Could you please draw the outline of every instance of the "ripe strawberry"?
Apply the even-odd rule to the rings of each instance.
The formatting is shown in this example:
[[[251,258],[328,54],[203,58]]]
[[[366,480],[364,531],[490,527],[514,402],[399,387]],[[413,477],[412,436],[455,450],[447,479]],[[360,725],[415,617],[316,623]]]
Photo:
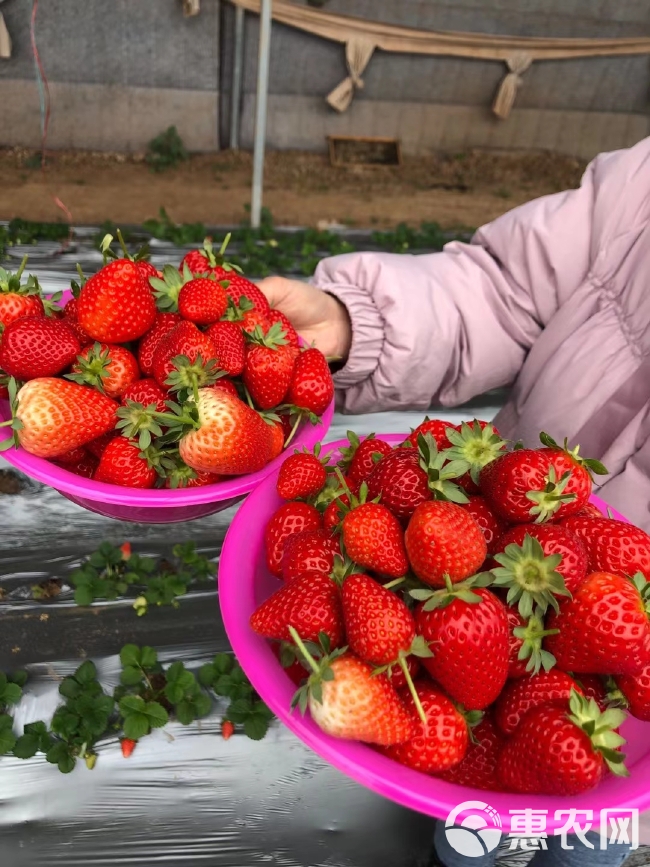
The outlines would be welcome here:
[[[609,678],[599,675],[583,674],[573,677],[576,683],[586,698],[595,700],[601,711],[605,711],[610,707],[618,707],[624,709],[628,709],[628,703],[623,693],[619,688],[614,678]]]
[[[290,626],[294,628],[305,641],[318,642],[320,633],[326,634],[332,647],[340,646],[344,638],[343,622],[339,589],[337,585],[329,576],[318,573],[308,573],[279,588],[255,610],[250,620],[251,628],[257,633],[267,638],[287,641],[291,640]]]
[[[455,588],[450,584],[447,589],[432,593],[427,601],[418,608],[416,615],[417,630],[430,647],[434,656],[420,660],[424,666],[450,697],[468,709],[481,710],[494,702],[502,690],[508,676],[509,654],[509,632],[506,608],[496,595],[483,588],[467,582]],[[411,591],[418,598],[422,598],[427,591]]]
[[[410,520],[405,536],[406,549],[413,570],[420,580],[433,586],[444,587],[446,575],[454,584],[472,575],[478,570],[485,559],[487,551],[486,541],[478,524],[467,511],[455,503],[440,501],[428,501],[418,506]]]
[[[0,399],[5,400],[9,399],[9,378],[0,368]]]
[[[77,303],[78,320],[83,329],[95,340],[108,343],[120,343],[136,340],[152,328],[156,318],[156,307],[152,291],[134,263],[125,259],[120,259],[107,264],[88,280],[82,288]]]
[[[347,495],[343,494],[331,501],[323,513],[323,527],[330,531],[336,530],[343,519],[345,512],[345,507],[349,506],[349,499]]]
[[[281,563],[281,573],[283,578],[287,583],[305,572],[321,572],[325,574],[330,574],[334,566],[334,556],[341,553],[338,538],[326,530],[322,529],[308,529],[288,537],[284,545]]]
[[[579,537],[564,527],[552,524],[541,525],[519,525],[510,529],[498,539],[492,550],[493,555],[505,552],[508,546],[512,544],[522,546],[526,535],[538,541],[545,557],[560,555],[561,559],[555,568],[558,573],[563,577],[567,590],[573,593],[587,575],[588,559],[585,546]]]
[[[427,472],[421,467],[420,456],[417,449],[401,448],[393,450],[379,461],[367,479],[369,498],[373,500],[380,496],[380,502],[386,507],[400,520],[408,520],[420,504],[431,499],[433,494],[429,488]]]
[[[461,504],[464,509],[474,518],[484,536],[486,542],[488,555],[492,555],[500,550],[499,542],[507,528],[507,524],[493,511],[484,497],[470,495],[468,504]]]
[[[72,296],[65,305],[63,312],[63,317],[68,325],[74,332],[82,348],[91,344],[95,341],[84,330],[79,323],[77,309],[77,298]]]
[[[300,452],[296,452],[285,460],[280,470],[276,485],[276,489],[279,496],[286,500],[307,499],[317,495],[323,488],[327,480],[327,471],[317,454],[304,451]],[[317,446],[319,453],[321,449]]]
[[[407,741],[414,735],[416,728],[415,719],[406,709],[399,696],[384,676],[373,676],[373,667],[349,652],[338,655],[335,650],[330,656],[326,656],[317,663],[310,655],[305,654],[312,669],[307,685],[298,692],[293,701],[304,711],[308,705],[313,720],[323,731],[334,737],[354,740],[386,746]]]
[[[213,344],[216,359],[220,368],[230,376],[239,376],[244,370],[246,362],[246,346],[242,330],[236,323],[228,321],[214,322],[205,332]]]
[[[85,447],[79,446],[57,456],[57,463],[62,464],[75,464],[82,460],[88,453]]]
[[[568,709],[573,689],[582,694],[582,690],[573,678],[561,671],[543,672],[514,681],[506,686],[495,704],[495,720],[502,733],[510,737],[517,729],[526,715],[533,709],[550,704]]]
[[[138,346],[138,362],[141,370],[145,375],[150,376],[153,372],[153,360],[155,351],[161,339],[178,324],[183,320],[179,313],[158,313],[154,325],[140,340]]]
[[[301,409],[319,416],[323,414],[334,398],[334,385],[327,361],[322,353],[317,348],[310,348],[300,353],[295,363],[292,382],[287,395],[287,402]]]
[[[14,415],[23,425],[16,433],[21,446],[30,453],[44,458],[53,458],[90,441],[112,429],[116,422],[117,404],[109,398],[97,391],[62,379],[48,378],[39,378],[26,383],[17,394],[18,406]]]
[[[288,318],[280,310],[271,308],[267,311],[259,311],[264,313],[268,322],[272,325],[277,323],[285,334],[288,345],[292,346],[296,348],[300,348],[300,338]]]
[[[137,744],[137,741],[132,739],[126,738],[122,738],[120,741],[121,746],[121,750],[124,758],[129,758],[132,754]]]
[[[648,586],[642,576],[635,576],[634,581],[610,573],[599,572],[588,575],[577,589],[573,598],[561,602],[559,613],[551,610],[546,627],[560,631],[546,639],[546,649],[554,655],[560,669],[577,673],[638,674],[650,661],[650,631],[645,605]]]
[[[271,444],[269,460],[273,460],[279,456],[284,450],[284,442],[285,438],[284,429],[281,421],[266,418],[264,419],[269,427],[271,435]],[[232,384],[229,380],[227,385],[232,385]],[[236,395],[236,389],[233,387]]]
[[[167,411],[166,403],[167,395],[154,379],[138,379],[129,386],[124,392],[121,397],[121,402],[123,406],[129,401],[135,402],[145,407],[154,405],[157,412],[163,413]]]
[[[179,444],[179,453],[185,463],[197,471],[209,472],[221,475],[237,475],[257,472],[269,462],[271,443],[271,434],[269,426],[258,414],[240,400],[221,390],[202,388],[199,392],[199,399],[195,409],[198,415],[197,428],[184,434]]]
[[[402,667],[398,665],[392,665],[386,670],[385,675],[395,690],[399,691],[408,686],[408,682],[407,677]],[[412,683],[420,672],[421,666],[416,656],[409,655],[404,660],[405,666]]]
[[[418,436],[423,435],[430,434],[436,443],[438,450],[442,450],[452,447],[447,435],[448,429],[454,429],[453,423],[438,419],[430,419],[427,415],[423,422],[415,428],[412,431],[405,441],[405,445],[408,444],[414,448],[418,448]]]
[[[341,458],[339,465],[345,474],[350,485],[355,485],[367,480],[376,467],[378,462],[393,451],[389,443],[376,439],[374,433],[366,437],[362,442],[354,431],[347,431],[347,437],[350,445],[340,449]]]
[[[144,260],[137,260],[135,263],[138,270],[141,275],[145,280],[148,283],[150,277],[159,278],[161,277],[161,273],[151,262]]]
[[[237,306],[241,306],[243,298],[249,303],[251,310],[263,317],[270,324],[268,317],[271,310],[268,300],[262,291],[253,283],[242,275],[233,270],[226,271],[225,269],[217,267],[212,272],[218,280],[228,281],[226,292]],[[278,321],[277,315],[273,321]]]
[[[485,715],[481,721],[472,729],[472,737],[464,757],[460,763],[438,775],[442,779],[453,784],[489,791],[501,791],[501,786],[497,774],[497,768],[500,752],[505,741],[489,715]]]
[[[42,316],[24,316],[11,322],[4,330],[0,344],[0,366],[5,373],[21,381],[26,381],[42,377],[54,376],[67,368],[74,360],[81,349],[78,339],[67,323]]]
[[[526,619],[514,608],[506,605],[506,610],[509,626],[509,658],[508,679],[522,678],[533,673],[537,674],[541,669],[548,671],[552,669],[556,661],[552,654],[543,649],[543,640],[549,635],[554,634],[554,630],[545,630],[543,620],[536,614]]]
[[[507,791],[538,795],[542,794],[565,796],[576,795],[594,788],[602,779],[607,765],[615,775],[627,775],[619,749],[625,740],[613,730],[619,727],[625,717],[623,711],[612,709],[602,715],[596,703],[574,692],[570,700],[570,714],[565,707],[543,706],[532,711],[524,719],[513,736],[504,746],[499,757],[498,770],[499,779]]]
[[[223,740],[228,740],[234,733],[235,729],[234,725],[230,720],[224,719],[221,723],[221,732]]]
[[[183,356],[187,358],[191,364],[195,364],[200,356],[204,363],[214,359],[214,348],[209,337],[198,329],[194,323],[182,321],[160,339],[153,356],[152,371],[154,377],[160,386],[164,387],[168,386],[168,377],[176,370],[174,360],[178,357]]]
[[[303,502],[292,502],[282,504],[270,519],[265,531],[266,566],[275,577],[282,577],[282,562],[285,543],[289,537],[307,530],[313,530],[321,528],[322,520],[320,514],[314,506]]]
[[[153,487],[158,476],[156,470],[150,466],[137,444],[123,437],[116,437],[104,449],[94,476],[95,481],[108,483],[122,486],[147,489]]]
[[[21,279],[27,260],[26,256],[22,261],[18,271],[14,274],[0,267],[0,325],[6,327],[15,320],[25,316],[38,316],[44,314],[44,309],[40,294],[40,288],[36,279],[30,276],[25,284],[21,283]]]
[[[112,429],[85,444],[85,446],[95,457],[100,458],[104,450],[111,440],[120,435],[116,429]]]
[[[379,504],[364,501],[364,490],[362,485],[361,501],[353,499],[352,508],[344,517],[341,526],[343,544],[349,558],[360,566],[382,575],[390,576],[395,578],[404,576],[408,570],[408,562],[404,545],[404,534],[398,520],[386,507]]]
[[[650,723],[650,664],[647,664],[641,671],[634,675],[624,675],[614,678],[616,686],[623,695],[630,713],[633,717]]]
[[[400,696],[406,708],[412,715],[416,729],[412,738],[408,741],[382,749],[383,754],[406,766],[426,774],[437,774],[458,765],[466,755],[469,741],[468,725],[462,714],[442,691],[431,683],[419,682],[415,687],[425,715],[424,723],[415,713],[415,704],[412,696],[406,691],[401,691]]]
[[[212,384],[207,387],[211,389],[224,391],[232,397],[239,399],[239,394],[233,381],[222,377]],[[281,448],[278,453],[282,450]]]
[[[97,343],[82,350],[72,368],[72,373],[66,377],[81,384],[86,384],[98,389],[110,397],[119,398],[139,379],[140,371],[135,356],[124,347]]]
[[[170,471],[165,480],[165,488],[170,489],[178,489],[203,487],[209,485],[214,484],[220,481],[221,477],[213,473],[197,472],[185,465],[179,463],[179,466]]]
[[[285,344],[285,339],[276,325],[265,334],[257,328],[251,338],[255,342],[247,351],[246,364],[243,374],[243,381],[257,406],[263,410],[268,410],[282,403],[290,387],[296,360],[296,349]]]
[[[403,600],[389,590],[387,590],[369,576],[364,574],[352,574],[344,580],[341,592],[344,620],[348,646],[359,658],[378,666],[388,665],[397,661],[400,654],[408,653],[415,638],[416,632],[414,618]]]
[[[579,536],[586,546],[589,559],[589,571],[602,571],[627,576],[640,572],[650,579],[650,536],[639,528],[627,523],[606,518],[572,517],[562,522],[561,526]]]
[[[225,289],[217,280],[204,277],[196,277],[184,284],[180,291],[178,298],[178,306],[179,312],[183,318],[199,325],[208,325],[217,321],[225,314],[228,304],[228,300]]]
[[[92,479],[98,465],[98,460],[95,456],[85,451],[77,461],[71,462],[62,462],[59,455],[53,462],[70,472],[87,479]]]
[[[570,519],[577,518],[601,518],[605,517],[599,508],[591,502],[588,502],[581,511],[570,517]]]

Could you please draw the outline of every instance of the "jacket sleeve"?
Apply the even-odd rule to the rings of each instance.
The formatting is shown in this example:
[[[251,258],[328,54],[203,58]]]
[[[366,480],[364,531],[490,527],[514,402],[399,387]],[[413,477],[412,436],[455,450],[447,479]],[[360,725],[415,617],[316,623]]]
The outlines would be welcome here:
[[[479,230],[469,245],[453,241],[440,253],[420,256],[377,253],[349,254],[321,261],[313,278],[314,284],[338,298],[349,310],[353,332],[351,350],[346,366],[335,375],[339,404],[347,412],[365,412],[409,407],[425,409],[434,404],[457,405],[478,394],[514,381],[531,346],[565,299],[582,283],[589,270],[592,253],[592,223],[599,176],[607,173],[609,161],[623,158],[619,152],[599,156],[588,168],[579,189],[548,196],[520,206]]]

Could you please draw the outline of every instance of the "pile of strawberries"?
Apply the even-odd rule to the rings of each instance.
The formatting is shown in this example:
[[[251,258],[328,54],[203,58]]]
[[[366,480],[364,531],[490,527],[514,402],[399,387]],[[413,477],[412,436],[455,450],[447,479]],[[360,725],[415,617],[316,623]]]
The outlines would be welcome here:
[[[63,308],[43,296],[35,277],[22,278],[26,259],[15,275],[0,268],[0,396],[11,400],[13,439],[5,440],[5,448],[15,444],[80,476],[132,488],[204,486],[227,476],[257,472],[283,451],[304,418],[315,422],[333,399],[333,384],[327,360],[317,348],[301,349],[298,335],[281,311],[271,309],[265,295],[224,258],[225,244],[217,254],[207,239],[203,249],[187,253],[178,269],[167,264],[161,273],[146,260],[146,251],[130,257],[119,232],[122,257],[111,250],[111,235],[102,242],[105,264],[95,275],[72,284],[72,296]]]
[[[627,775],[619,730],[627,713],[650,722],[650,536],[634,526],[605,516],[591,503],[592,473],[606,474],[605,468],[543,434],[541,448],[508,447],[491,424],[478,421],[456,427],[443,421],[427,419],[397,448],[371,436],[361,441],[352,433],[336,464],[330,464],[318,453],[296,453],[283,462],[276,489],[284,501],[265,527],[266,566],[283,584],[252,614],[251,629],[272,641],[280,661],[299,688],[294,702],[331,736],[365,742],[405,766],[471,788],[536,794],[573,795],[597,786],[608,773]]]

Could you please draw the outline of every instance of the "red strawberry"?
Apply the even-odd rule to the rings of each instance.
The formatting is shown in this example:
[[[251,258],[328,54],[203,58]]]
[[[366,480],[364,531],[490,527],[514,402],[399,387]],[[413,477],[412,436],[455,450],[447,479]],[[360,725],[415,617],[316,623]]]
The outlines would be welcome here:
[[[601,511],[597,506],[590,502],[585,505],[583,509],[575,515],[571,517],[571,521],[574,517],[577,518],[601,518],[605,517]]]
[[[427,472],[421,467],[420,455],[416,449],[408,448],[394,449],[379,461],[367,480],[370,500],[380,497],[380,502],[386,507],[400,520],[408,520],[420,504],[431,499],[433,494],[429,488]]]
[[[416,728],[415,720],[405,707],[399,696],[384,676],[374,676],[372,667],[349,652],[339,655],[331,654],[316,663],[313,657],[309,657],[312,670],[307,686],[299,691],[294,700],[304,711],[308,705],[313,720],[323,731],[334,737],[354,740],[386,746],[407,741],[414,735]]]
[[[236,323],[228,321],[214,322],[205,332],[213,343],[216,359],[220,368],[230,376],[238,376],[243,372],[246,361],[246,346],[242,330]]]
[[[81,457],[76,462],[62,462],[58,456],[53,462],[70,472],[85,478],[92,479],[98,465],[98,461],[95,456],[84,451]]]
[[[7,400],[9,397],[9,378],[0,368],[0,399]]]
[[[327,361],[321,352],[315,348],[310,348],[300,353],[295,363],[292,382],[287,395],[287,402],[301,409],[319,416],[323,414],[334,398],[334,385]]]
[[[72,373],[66,377],[81,384],[87,384],[98,389],[110,397],[119,398],[139,379],[140,373],[137,361],[132,353],[122,346],[113,346],[106,344],[95,343],[81,351],[72,367]]]
[[[341,554],[338,539],[325,529],[309,529],[290,536],[286,539],[282,556],[281,569],[283,579],[288,582],[298,577],[305,572],[321,572],[325,574],[330,574],[334,566],[334,554]]]
[[[493,791],[501,791],[501,786],[497,774],[497,767],[501,749],[505,740],[488,714],[472,730],[472,740],[469,744],[465,756],[460,763],[440,774],[440,778],[450,783],[482,790]]]
[[[120,435],[118,430],[113,429],[108,431],[100,436],[85,444],[87,449],[96,457],[100,458],[104,450],[111,440]]]
[[[217,321],[225,314],[228,304],[228,299],[225,290],[221,284],[214,279],[203,277],[196,277],[184,284],[180,291],[178,298],[178,306],[179,312],[183,318],[200,325],[208,325]]]
[[[131,384],[122,395],[121,399],[122,405],[126,405],[127,401],[131,401],[140,404],[145,407],[154,405],[157,412],[163,413],[167,411],[166,403],[167,395],[154,379],[139,379]]]
[[[117,405],[114,401],[97,391],[62,379],[40,378],[26,383],[17,394],[18,406],[15,415],[23,425],[16,433],[21,446],[30,453],[42,457],[51,458],[87,443],[115,427]]]
[[[393,665],[386,670],[385,675],[395,690],[401,690],[408,686],[407,676],[402,668],[397,665]],[[421,668],[420,664],[415,656],[410,655],[404,659],[404,662],[410,678],[413,682],[420,672]]]
[[[579,517],[575,516],[562,522],[561,526],[579,536],[586,546],[589,559],[589,571],[601,571],[630,576],[640,571],[646,578],[650,578],[650,536],[642,530],[628,523],[604,518]]]
[[[179,444],[179,453],[185,463],[197,471],[215,473],[219,475],[237,475],[257,472],[267,464],[270,458],[272,437],[269,425],[254,411],[240,400],[221,390],[201,387],[196,410],[198,417],[197,428],[183,435]]]
[[[242,275],[233,270],[227,270],[217,267],[212,272],[218,280],[229,281],[226,291],[236,305],[241,306],[241,299],[245,298],[251,305],[251,309],[269,321],[268,316],[271,310],[268,300],[262,291],[253,283]],[[272,321],[278,321],[277,317]]]
[[[487,547],[482,531],[472,516],[458,504],[441,501],[429,501],[418,506],[410,520],[405,536],[406,548],[411,565],[418,578],[429,585],[441,587],[445,585],[445,575],[453,582],[458,582],[474,574],[485,560]]]
[[[342,521],[345,514],[345,507],[349,505],[349,499],[347,495],[343,494],[330,502],[323,513],[323,525],[325,529],[332,531],[336,529]]]
[[[161,273],[151,262],[141,259],[136,261],[135,262],[136,266],[141,275],[145,280],[148,283],[150,277],[159,278],[161,277]]]
[[[393,450],[389,443],[376,439],[374,433],[368,436],[361,442],[354,431],[347,431],[347,437],[350,445],[340,449],[341,460],[339,464],[351,485],[355,485],[367,480],[376,467],[378,462],[384,457],[390,454]]]
[[[104,449],[94,476],[96,481],[129,487],[150,489],[154,484],[158,476],[156,470],[151,467],[146,458],[142,457],[139,446],[123,437],[116,437]]]
[[[628,709],[632,716],[643,721],[650,722],[650,664],[647,664],[641,671],[634,675],[619,676],[614,679],[616,685],[626,700]]]
[[[44,314],[44,309],[40,294],[40,288],[36,279],[30,276],[25,284],[21,284],[21,279],[27,260],[26,256],[15,275],[0,267],[0,325],[7,327],[12,322],[24,316],[37,316]]]
[[[216,382],[207,387],[211,389],[224,391],[232,397],[239,399],[239,394],[233,381],[223,377],[216,380]]]
[[[158,313],[153,327],[140,339],[138,347],[138,360],[140,368],[144,374],[149,375],[153,374],[153,360],[155,351],[161,339],[178,324],[183,320],[179,313]]]
[[[500,550],[499,541],[507,529],[507,524],[499,518],[486,501],[484,497],[478,496],[470,496],[468,504],[461,504],[464,509],[473,517],[484,535],[487,546],[487,552],[491,555]]]
[[[556,670],[548,672],[541,672],[530,677],[523,678],[506,685],[495,705],[495,721],[504,735],[510,736],[515,732],[526,715],[535,708],[547,705],[555,705],[568,709],[570,697],[574,689],[581,693],[581,689],[573,678],[561,671]]]
[[[327,471],[317,454],[304,451],[297,452],[286,459],[282,465],[277,479],[276,488],[279,496],[286,500],[307,499],[317,495],[323,488],[327,480]]]
[[[313,530],[321,528],[322,520],[320,514],[314,506],[303,502],[283,503],[276,511],[270,520],[265,530],[266,566],[272,574],[278,577],[282,576],[282,562],[285,543],[289,537],[307,530]]]
[[[344,636],[339,587],[329,576],[318,573],[307,573],[277,590],[256,609],[251,618],[251,628],[264,637],[277,640],[291,640],[290,625],[294,628],[305,641],[318,642],[320,633],[327,635],[332,647],[337,647],[342,643]]]
[[[5,328],[0,345],[0,367],[10,376],[22,381],[26,381],[42,377],[54,376],[67,368],[74,360],[82,348],[75,334],[68,324],[62,321],[41,316],[32,316],[16,319]]]
[[[540,543],[544,556],[561,555],[561,560],[555,568],[563,578],[567,588],[572,594],[587,574],[588,560],[586,548],[579,537],[562,526],[550,524],[543,525],[519,525],[508,530],[497,542],[493,547],[492,554],[503,553],[510,544],[521,546],[527,534]]]
[[[88,454],[84,446],[79,446],[57,456],[56,461],[60,464],[76,464],[82,460]]]
[[[196,325],[190,322],[181,322],[161,338],[154,352],[152,370],[155,380],[163,387],[167,387],[170,374],[175,371],[174,360],[180,356],[186,357],[192,365],[200,357],[204,363],[214,359],[214,348],[209,337],[198,329]]]
[[[432,684],[424,682],[418,682],[415,687],[425,715],[425,721],[420,720],[415,713],[415,704],[412,696],[406,690],[399,693],[405,706],[412,714],[416,730],[412,738],[408,741],[384,748],[383,753],[401,764],[427,774],[437,774],[458,765],[466,755],[469,741],[468,726],[462,714],[442,691]]]
[[[124,258],[107,264],[86,282],[82,288],[77,303],[78,320],[83,329],[95,340],[108,343],[120,343],[136,340],[152,328],[156,318],[156,307],[152,291],[134,263]]]
[[[280,310],[274,309],[270,309],[267,311],[260,311],[264,313],[270,325],[279,324],[285,335],[288,345],[298,348],[300,347],[300,338],[287,317]]]
[[[624,757],[618,749],[625,741],[614,731],[623,721],[625,716],[622,711],[612,709],[605,720],[596,703],[574,692],[570,700],[570,714],[564,707],[548,706],[539,707],[526,716],[511,739],[504,746],[499,757],[498,776],[506,790],[537,795],[543,794],[565,796],[576,795],[594,788],[601,782],[607,765],[616,774],[625,776]]]
[[[271,435],[271,444],[269,460],[273,460],[279,456],[284,450],[284,442],[285,438],[284,429],[281,421],[266,418],[265,420],[269,427]]]
[[[92,338],[88,335],[78,322],[77,303],[77,297],[71,297],[64,307],[63,314],[65,321],[74,332],[82,347],[88,346],[94,342]]]
[[[296,349],[283,343],[284,338],[280,337],[278,332],[271,330],[265,335],[257,328],[252,338],[257,342],[248,349],[243,377],[243,381],[255,403],[261,410],[268,410],[282,403],[289,389],[296,361]]]
[[[650,631],[645,605],[647,586],[642,576],[637,576],[634,581],[611,573],[600,572],[590,574],[577,589],[573,597],[560,603],[560,612],[551,611],[547,623],[548,629],[558,629],[558,633],[548,637],[545,648],[555,656],[559,669],[576,673],[637,674],[650,662]]]
[[[225,719],[221,721],[221,732],[223,740],[228,740],[234,733],[235,728],[233,723],[229,720]]]
[[[307,678],[307,671],[305,667],[302,663],[302,658],[299,652],[295,646],[288,642],[280,642],[282,643],[272,645],[272,650],[280,662],[286,674],[297,687]]]
[[[165,487],[169,489],[204,487],[219,482],[222,478],[216,474],[205,472],[197,472],[187,466],[181,465],[172,471],[165,479]]]
[[[431,675],[455,701],[472,710],[482,710],[494,702],[502,690],[508,676],[509,654],[509,632],[506,607],[491,591],[468,583],[432,593],[430,599],[418,608],[416,618],[418,632],[430,646],[433,656],[420,660]]]
[[[390,576],[395,578],[404,576],[408,570],[408,562],[404,545],[404,534],[398,520],[386,507],[375,503],[363,502],[363,494],[362,501],[351,509],[345,516],[341,525],[342,539],[347,555],[360,566],[382,575]]]
[[[124,758],[129,758],[132,754],[137,744],[137,741],[132,739],[126,738],[122,738],[120,741],[121,746],[121,750]]]
[[[599,675],[583,674],[573,677],[581,691],[587,699],[594,698],[601,711],[605,711],[610,707],[616,707],[627,709],[628,703],[622,692],[618,687],[614,678],[609,678]],[[634,676],[631,680],[637,680]]]
[[[533,615],[527,619],[520,614],[517,609],[507,606],[506,611],[509,624],[509,660],[508,679],[522,678],[533,673],[538,673],[542,668],[548,672],[555,664],[555,658],[547,651],[543,649],[543,640],[554,631],[544,629],[544,623],[538,615]]]
[[[452,447],[447,436],[447,430],[455,427],[452,423],[438,419],[431,419],[427,416],[421,424],[416,427],[406,439],[405,443],[417,448],[418,444],[418,436],[423,435],[430,434],[436,443],[438,450],[442,450]]]

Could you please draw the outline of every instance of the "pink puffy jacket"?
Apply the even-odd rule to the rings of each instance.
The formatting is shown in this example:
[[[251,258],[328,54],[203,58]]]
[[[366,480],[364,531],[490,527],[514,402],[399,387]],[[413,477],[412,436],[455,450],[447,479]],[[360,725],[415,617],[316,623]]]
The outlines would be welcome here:
[[[601,459],[610,471],[600,491],[606,501],[650,532],[650,138],[627,150],[601,155],[589,165],[579,189],[541,198],[511,211],[478,231],[471,244],[451,243],[439,254],[412,256],[375,253],[348,254],[320,262],[313,283],[340,299],[349,311],[354,332],[348,363],[335,377],[341,408],[350,412],[457,405],[488,390],[514,383],[509,401],[495,421],[504,436],[537,445],[540,430],[582,446],[581,454]]]

